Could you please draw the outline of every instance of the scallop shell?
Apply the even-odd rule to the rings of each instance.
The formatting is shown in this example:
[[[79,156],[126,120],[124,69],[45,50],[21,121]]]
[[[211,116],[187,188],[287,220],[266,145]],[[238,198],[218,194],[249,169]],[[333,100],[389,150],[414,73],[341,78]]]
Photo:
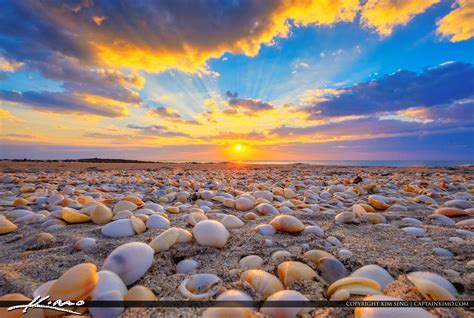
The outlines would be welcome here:
[[[186,278],[180,285],[179,288],[179,292],[186,298],[192,300],[199,300],[212,297],[221,289],[222,285],[222,280],[214,274],[196,274]]]
[[[97,204],[92,211],[90,215],[91,219],[93,223],[102,225],[107,223],[111,220],[113,216],[113,212],[107,207],[106,206],[101,204]]]
[[[278,266],[277,271],[278,276],[283,283],[285,287],[291,286],[295,281],[304,280],[313,280],[316,276],[316,272],[312,268],[305,264],[300,262],[292,261],[287,261],[282,263]]]
[[[380,284],[376,281],[372,279],[364,277],[344,277],[332,283],[328,288],[327,293],[330,296],[337,290],[342,288],[347,289],[349,285],[350,286],[355,285],[359,286],[363,286],[380,292],[382,290]]]
[[[133,228],[137,235],[145,232],[146,230],[146,226],[144,222],[139,218],[134,216],[131,216],[130,220]]]
[[[130,219],[122,219],[111,222],[105,225],[101,228],[101,231],[104,236],[111,237],[122,237],[133,236],[136,234]]]
[[[259,256],[255,255],[249,255],[243,258],[239,261],[239,265],[243,267],[254,268],[260,268],[263,264],[264,260]]]
[[[87,215],[70,208],[63,208],[61,211],[61,218],[65,220],[68,223],[81,223],[86,222],[91,220],[91,218]]]
[[[98,283],[94,290],[92,294],[92,299],[94,299],[106,292],[114,290],[118,291],[124,297],[127,293],[127,288],[121,278],[115,273],[111,271],[106,270],[102,270],[97,273],[98,275]]]
[[[131,212],[135,211],[136,210],[138,206],[136,204],[129,201],[120,201],[114,206],[113,211],[114,215],[115,214],[120,211],[127,210]]]
[[[82,238],[75,242],[74,247],[79,250],[82,250],[96,245],[97,241],[97,240],[93,238],[88,237],[86,238]]]
[[[125,296],[124,299],[126,301],[153,301],[157,300],[157,298],[153,291],[146,287],[141,285],[136,285],[131,288]]]
[[[385,210],[391,206],[388,203],[388,198],[378,195],[372,195],[368,197],[368,203],[375,208],[379,210]]]
[[[294,318],[299,315],[303,315],[313,309],[309,307],[271,307],[264,304],[260,311],[263,314],[270,317],[287,318]],[[283,290],[273,294],[267,298],[267,301],[299,301],[297,302],[310,301],[304,296],[300,292],[292,290]]]
[[[363,277],[371,279],[377,281],[381,287],[381,291],[389,284],[394,281],[393,277],[383,268],[377,265],[372,264],[370,265],[366,265],[360,268],[353,272],[350,276],[353,277]]]
[[[253,287],[255,291],[265,296],[265,298],[277,292],[285,289],[283,285],[279,279],[275,276],[265,271],[256,269],[251,269],[253,270],[248,270],[241,274],[241,280],[249,283]]]
[[[98,284],[99,278],[96,265],[89,263],[82,263],[71,268],[61,275],[54,284],[50,287],[48,292],[53,300],[61,299],[62,300],[83,300],[89,297]]]
[[[10,233],[16,230],[17,229],[17,225],[12,222],[8,220],[4,217],[0,217],[0,235]]]
[[[399,307],[395,308],[385,307],[356,307],[354,313],[354,318],[399,318],[403,317],[410,318],[432,318],[435,317],[427,311],[421,308],[411,308]],[[402,301],[402,299],[394,297],[383,295],[372,295],[364,298],[363,297],[363,301]]]
[[[237,228],[244,226],[244,222],[240,220],[240,219],[233,215],[227,215],[222,219],[221,223],[228,229]]]
[[[225,244],[230,235],[226,228],[220,223],[216,221],[212,220],[207,220],[199,222],[193,229],[193,234],[197,241],[200,245],[220,248],[224,247]]]
[[[202,212],[193,212],[189,214],[187,219],[189,224],[193,226],[194,226],[201,221],[208,220],[208,217]]]
[[[291,215],[279,215],[274,218],[270,223],[275,229],[279,231],[292,233],[299,232],[304,230],[304,225],[300,220],[295,217]]]
[[[149,243],[150,247],[152,247],[155,252],[160,252],[169,250],[176,242],[179,235],[179,231],[175,228],[170,228],[159,235]]]
[[[112,271],[120,277],[127,286],[132,284],[142,277],[152,265],[154,250],[147,244],[139,242],[132,242],[121,245],[111,252],[104,262],[102,269]]]
[[[164,217],[160,215],[156,214],[150,216],[146,223],[146,227],[149,229],[165,229],[170,227],[170,221]]]
[[[199,264],[198,262],[192,259],[185,259],[181,261],[176,265],[176,271],[177,273],[186,274],[193,271],[198,268]]]

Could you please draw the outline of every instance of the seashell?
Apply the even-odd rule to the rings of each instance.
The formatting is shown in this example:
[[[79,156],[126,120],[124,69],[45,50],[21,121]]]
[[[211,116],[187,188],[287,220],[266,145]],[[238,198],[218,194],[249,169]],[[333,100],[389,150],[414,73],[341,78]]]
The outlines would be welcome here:
[[[354,318],[394,318],[407,317],[414,318],[433,318],[434,316],[427,311],[421,308],[411,307],[413,308],[399,307],[394,308],[386,307],[356,307],[354,311]],[[402,299],[394,297],[383,295],[369,295],[371,296],[364,297],[362,301],[402,301]]]
[[[342,247],[342,244],[340,240],[333,236],[329,236],[326,240],[329,244],[337,247]]]
[[[193,236],[192,235],[190,231],[180,228],[176,228],[178,231],[178,237],[176,241],[176,243],[186,243],[192,241]]]
[[[225,244],[230,235],[226,228],[220,223],[216,221],[212,220],[207,220],[199,222],[193,229],[193,234],[197,241],[200,245],[213,247],[222,248]]]
[[[176,271],[177,273],[186,274],[193,271],[198,268],[199,264],[198,262],[192,259],[185,259],[181,261],[176,265]]]
[[[443,257],[451,257],[455,255],[450,251],[444,248],[433,248],[433,251],[435,255]]]
[[[283,196],[288,199],[296,197],[296,193],[290,188],[285,188],[283,191]]]
[[[427,232],[424,229],[416,227],[406,227],[401,229],[406,233],[410,235],[418,236],[422,236]]]
[[[248,197],[243,196],[238,198],[237,198],[234,203],[235,203],[235,208],[240,211],[247,211],[253,208],[255,203],[253,200]]]
[[[432,300],[455,300],[455,295],[457,295],[457,291],[453,284],[443,277],[437,274],[429,272],[413,272],[408,274],[407,275],[408,279],[412,282],[421,294],[426,298]],[[432,285],[436,285],[439,289],[434,286]]]
[[[227,215],[222,219],[221,223],[228,229],[237,228],[244,226],[244,221],[243,223],[240,219],[233,215]]]
[[[134,216],[138,218],[144,222],[145,224],[148,221],[149,217],[148,215],[140,214],[135,214]]]
[[[455,227],[461,228],[474,229],[474,218],[470,218],[472,219],[468,219],[461,221],[457,222],[455,225]]]
[[[401,221],[406,224],[414,226],[418,226],[423,225],[423,222],[417,219],[409,217],[405,217],[404,219],[403,217]]]
[[[109,208],[104,205],[100,204],[99,204],[95,206],[90,215],[92,222],[96,224],[101,224],[99,225],[105,224],[111,221],[113,216],[112,212]]]
[[[176,242],[179,235],[179,231],[175,228],[174,227],[164,231],[164,232],[159,235],[149,243],[149,246],[152,247],[155,252],[160,252],[169,250]]]
[[[380,292],[382,289],[379,283],[372,279],[364,277],[355,277],[349,276],[351,277],[344,277],[337,280],[332,283],[328,288],[327,293],[330,297],[336,290],[342,289],[341,288],[345,289],[352,294],[353,294],[349,288],[349,286],[361,286]],[[358,295],[364,295],[363,293]],[[354,294],[358,292],[356,291]]]
[[[456,229],[455,232],[460,235],[463,235],[467,237],[474,237],[474,232],[472,231],[461,229]]]
[[[235,200],[229,198],[225,200],[224,199],[223,204],[224,206],[230,208],[235,208]]]
[[[254,268],[260,268],[263,264],[264,260],[259,256],[255,255],[249,255],[245,257],[244,257],[239,261],[239,265],[243,267]]]
[[[219,295],[216,300],[219,301],[234,301],[239,302],[237,301],[249,302],[253,301],[252,297],[246,293],[238,290],[232,289],[230,289]]]
[[[257,205],[256,209],[258,212],[259,213],[263,215],[278,215],[279,213],[277,209],[278,208],[276,208],[270,204],[266,203],[262,203],[258,205]]]
[[[391,206],[388,203],[388,198],[378,195],[372,195],[368,197],[368,203],[373,207],[379,210],[385,210]]]
[[[338,254],[340,258],[350,258],[352,256],[352,252],[350,250],[346,249],[343,248],[338,251]]]
[[[245,307],[213,307],[205,310],[202,315],[202,318],[226,318],[230,317],[235,318],[258,318],[257,314],[250,309]]]
[[[93,291],[92,296],[92,300],[103,294],[109,291],[115,290],[119,292],[124,297],[127,293],[127,288],[121,278],[115,273],[111,271],[106,270],[102,270],[97,273],[98,277],[98,281],[97,285]]]
[[[137,213],[145,209],[149,209],[155,212],[164,212],[164,210],[162,206],[156,203],[152,202],[146,202],[142,208],[143,209],[140,209]]]
[[[269,273],[262,270],[256,269],[251,269],[253,270],[248,270],[242,273],[241,280],[248,283],[252,286],[255,291],[265,296],[266,298],[273,294],[277,292],[285,289],[283,285],[279,279],[275,276]]]
[[[122,199],[124,201],[128,201],[135,204],[135,205],[139,206],[143,206],[144,204],[144,203],[139,197],[135,196],[127,196]],[[132,209],[131,211],[133,211]]]
[[[169,206],[165,208],[166,211],[170,213],[175,214],[179,213],[180,211],[179,207],[175,206]]]
[[[80,239],[79,240],[75,242],[74,247],[75,248],[79,250],[87,249],[88,248],[96,245],[97,241],[96,239],[88,237]]]
[[[448,217],[444,215],[440,214],[432,214],[427,217],[430,219],[431,224],[442,225],[451,225],[455,224],[455,221]]]
[[[382,214],[376,213],[367,213],[362,217],[370,223],[373,224],[379,224],[386,223],[386,219]]]
[[[352,213],[357,217],[361,217],[367,213],[366,209],[364,209],[364,207],[359,204],[354,204],[352,207]]]
[[[276,234],[276,230],[272,225],[268,224],[261,224],[257,226],[256,225],[255,230],[258,230],[260,233],[261,234],[265,236],[271,236],[275,234]]]
[[[339,289],[338,289],[331,295],[330,300],[333,301],[342,301],[349,300],[351,295],[349,291],[343,288]]]
[[[249,212],[245,214],[244,217],[245,220],[254,220],[258,217],[257,216],[256,214],[252,212]]]
[[[471,203],[468,201],[460,199],[454,199],[456,200],[451,200],[446,202],[441,206],[446,207],[453,207],[465,210],[465,209],[469,209],[473,207],[472,203]]]
[[[208,217],[202,212],[193,212],[189,214],[187,219],[189,224],[193,226],[194,226],[201,221],[208,220]]]
[[[134,203],[129,201],[120,201],[114,206],[113,211],[113,213],[116,214],[121,211],[126,210],[132,212],[136,210],[138,206]]]
[[[27,200],[24,198],[18,198],[14,200],[12,204],[14,206],[24,206],[28,205],[28,200]]]
[[[33,298],[35,298],[39,296],[43,297],[47,297],[45,296],[49,295],[49,289],[56,283],[57,279],[55,279],[42,284],[37,288],[33,291]]]
[[[350,277],[363,277],[371,279],[377,281],[381,287],[381,291],[389,284],[394,281],[393,277],[383,268],[377,265],[372,264],[370,265],[366,265],[358,269],[351,274]]]
[[[253,195],[256,199],[261,198],[266,200],[270,202],[273,201],[273,194],[269,191],[255,191],[253,194]]]
[[[291,257],[291,253],[287,251],[283,250],[277,250],[279,251],[275,251],[271,256],[272,259],[275,260],[283,259],[289,257]]]
[[[308,225],[310,226],[305,226],[304,231],[303,229],[303,234],[311,234],[309,233],[315,234],[320,237],[323,237],[324,235],[324,230],[322,229],[318,226],[312,225]]]
[[[90,313],[93,317],[105,317],[103,318],[109,317],[111,318],[118,317],[122,314],[125,309],[124,307],[89,307],[88,309]],[[111,290],[97,296],[93,301],[123,301],[124,299],[123,295],[119,291],[115,290]]]
[[[6,216],[9,218],[17,219],[27,216],[35,215],[34,214],[33,212],[29,210],[19,209],[14,209],[16,210],[12,210],[6,213]]]
[[[364,208],[366,212],[376,212],[374,208],[370,205],[369,204],[361,203],[360,206]]]
[[[50,233],[40,232],[33,238],[33,241],[36,243],[41,243],[43,244],[53,242],[57,239],[52,235]]]
[[[48,292],[53,300],[61,299],[62,300],[83,300],[89,297],[97,286],[99,278],[96,265],[89,263],[82,263],[71,268],[61,275],[54,284],[50,287]]]
[[[146,226],[144,222],[139,218],[134,216],[131,216],[130,219],[132,226],[137,235],[145,232],[146,230]]]
[[[354,224],[358,223],[356,219],[354,214],[351,212],[342,212],[338,214],[337,214],[335,218],[335,221],[341,223],[345,223]]]
[[[279,231],[292,233],[299,232],[304,230],[304,225],[300,220],[295,217],[291,215],[279,215],[274,218],[270,223],[275,229]]]
[[[146,287],[141,285],[136,285],[131,288],[125,296],[124,299],[126,301],[153,301],[157,300],[157,298],[153,291]]]
[[[282,263],[278,266],[277,271],[278,276],[283,283],[285,287],[291,286],[295,281],[302,280],[312,280],[316,277],[316,273],[312,268],[305,264],[300,262],[292,261],[287,261]]]
[[[16,230],[17,229],[17,225],[7,219],[3,217],[0,217],[0,235],[10,233]]]
[[[466,241],[464,239],[457,237],[450,237],[448,240],[451,242],[458,244],[464,244]]]
[[[318,269],[321,273],[322,278],[330,284],[339,279],[347,276],[347,270],[343,264],[337,259],[333,256],[329,257],[324,257],[320,258],[316,264]]]
[[[179,202],[185,203],[188,199],[190,197],[190,193],[186,191],[181,191],[176,194],[176,200]]]
[[[136,234],[134,230],[130,219],[121,219],[112,222],[105,225],[101,228],[101,232],[104,236],[111,237],[122,237],[133,236]]]
[[[312,250],[305,252],[303,256],[316,264],[318,264],[320,259],[321,259],[324,257],[335,258],[333,255],[325,251],[321,250]]]
[[[186,298],[192,300],[199,300],[212,297],[222,288],[222,280],[214,274],[196,274],[186,278],[180,285],[178,289],[181,294]]]
[[[26,317],[26,316],[22,314],[22,310],[19,310],[7,311],[7,307],[0,307],[0,317],[5,318],[15,318]],[[22,294],[16,293],[12,294],[7,294],[0,297],[0,301],[30,301],[31,299],[27,297]],[[34,316],[36,312],[35,312],[28,310],[28,317],[30,313],[31,314],[33,318]],[[37,317],[43,317],[42,313]]]
[[[467,216],[471,214],[470,213],[464,210],[458,208],[450,207],[442,207],[444,208],[439,208],[433,213],[438,214],[440,214],[445,216],[450,217]]]
[[[299,315],[303,315],[307,313],[313,309],[309,307],[271,307],[264,304],[260,311],[261,313],[267,317],[290,318],[295,318]],[[309,300],[298,291],[290,290],[285,290],[274,293],[269,298],[268,296],[267,301],[290,301],[305,302]]]
[[[151,216],[151,215],[159,213],[164,213],[164,210],[162,209],[159,211],[158,212],[151,209],[145,208],[141,208],[140,210],[136,211],[137,212],[134,214],[139,214]],[[165,217],[166,217],[166,213],[165,215],[161,215]],[[121,212],[120,210],[117,214]],[[127,211],[129,210],[125,210],[123,211]]]
[[[121,245],[112,251],[103,263],[102,270],[108,270],[117,274],[127,286],[132,284],[142,277],[152,265],[154,250],[147,244],[139,242],[132,242]]]
[[[61,211],[61,218],[65,220],[68,223],[81,223],[86,222],[91,220],[91,218],[87,215],[70,208],[63,208]]]
[[[112,220],[127,219],[134,215],[131,211],[126,210],[122,210],[118,212],[113,216]]]
[[[170,227],[170,221],[164,217],[160,215],[156,214],[150,216],[146,223],[146,227],[149,229],[165,229]]]

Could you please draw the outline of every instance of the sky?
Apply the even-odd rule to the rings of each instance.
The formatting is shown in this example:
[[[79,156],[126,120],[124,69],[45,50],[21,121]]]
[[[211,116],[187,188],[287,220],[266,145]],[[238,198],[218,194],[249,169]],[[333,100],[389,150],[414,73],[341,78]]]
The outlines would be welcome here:
[[[474,160],[474,0],[313,0],[145,1],[90,0],[78,1],[0,0],[0,158],[66,159],[98,157],[149,160]]]

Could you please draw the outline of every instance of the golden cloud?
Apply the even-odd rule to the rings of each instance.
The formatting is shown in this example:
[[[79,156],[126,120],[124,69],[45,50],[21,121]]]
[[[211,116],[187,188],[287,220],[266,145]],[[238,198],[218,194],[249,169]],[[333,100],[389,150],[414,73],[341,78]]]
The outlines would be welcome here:
[[[457,8],[452,11],[447,15],[437,22],[438,25],[437,32],[442,35],[450,38],[451,42],[457,42],[467,40],[474,37],[474,2],[469,0],[457,0]]]

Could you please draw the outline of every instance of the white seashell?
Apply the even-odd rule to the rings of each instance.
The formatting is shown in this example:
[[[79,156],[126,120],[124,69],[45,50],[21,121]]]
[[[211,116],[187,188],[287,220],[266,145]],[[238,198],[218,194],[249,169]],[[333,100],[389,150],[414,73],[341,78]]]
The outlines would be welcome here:
[[[147,244],[139,242],[132,242],[121,245],[111,252],[104,262],[102,269],[111,271],[117,274],[127,286],[132,284],[142,277],[152,265],[154,250]]]
[[[310,226],[305,226],[304,231],[303,229],[303,234],[307,234],[311,233],[315,234],[320,237],[323,237],[324,235],[324,230],[322,229],[318,226],[312,225],[308,225]]]
[[[240,196],[242,197],[237,198],[234,203],[235,203],[235,208],[240,211],[247,211],[253,208],[255,204],[255,200],[254,202],[251,198],[244,196]]]
[[[418,236],[422,236],[427,232],[424,229],[416,227],[406,227],[401,229],[406,233],[410,235]]]
[[[135,216],[131,216],[130,219],[132,226],[137,235],[145,232],[146,230],[146,226],[144,222],[139,218]]]
[[[216,221],[212,220],[206,220],[200,222],[195,226],[193,230],[193,234],[199,244],[205,246],[209,246],[213,247],[222,248],[225,244],[230,235],[226,228],[220,223]]]
[[[181,261],[176,265],[176,271],[177,273],[186,274],[193,271],[198,268],[199,264],[198,262],[192,259],[185,259]]]
[[[444,248],[442,248],[436,247],[438,248],[433,248],[433,252],[438,256],[445,257],[451,257],[455,255],[450,251]]]
[[[430,219],[431,224],[442,225],[451,225],[455,224],[455,221],[448,217],[444,215],[440,214],[432,214],[427,217]]]
[[[342,259],[346,259],[351,257],[352,256],[352,252],[350,250],[342,248],[338,252],[339,257]]]
[[[265,315],[270,317],[287,318],[294,318],[299,315],[303,315],[313,309],[310,307],[271,307],[264,305],[260,310],[261,313]],[[267,301],[298,301],[302,302],[305,301],[309,301],[307,298],[297,291],[291,290],[283,290],[273,294],[267,298]]]
[[[399,318],[403,317],[410,318],[434,318],[434,316],[427,311],[421,308],[412,308],[398,307],[394,308],[384,307],[356,307],[354,313],[354,318]],[[363,301],[402,301],[402,299],[394,297],[383,295],[371,295],[364,298]]]
[[[196,274],[186,278],[180,285],[178,289],[181,294],[186,298],[192,300],[199,300],[212,297],[221,289],[222,285],[222,280],[214,274]]]
[[[342,288],[347,290],[351,294],[365,295],[372,294],[375,292],[382,294],[380,291],[382,290],[380,284],[376,281],[372,279],[364,277],[344,277],[337,280],[331,284],[328,288],[327,293],[329,296],[338,290]],[[356,289],[352,289],[351,286],[356,286]]]
[[[87,249],[88,248],[96,245],[97,241],[97,240],[93,238],[88,237],[86,238],[82,238],[75,242],[74,247],[79,250]]]
[[[444,203],[443,206],[446,207],[454,207],[465,210],[473,207],[472,203],[471,203],[468,201],[460,199],[454,199],[456,200],[451,200]]]
[[[243,258],[239,261],[239,265],[243,267],[254,268],[260,268],[263,264],[264,260],[259,256],[255,255],[249,255]]]
[[[120,211],[125,210],[131,211],[132,212],[136,210],[138,206],[135,204],[129,201],[120,201],[114,206],[113,211],[114,215],[115,214]]]
[[[201,221],[208,220],[208,217],[202,212],[193,212],[189,214],[187,219],[189,224],[193,226],[194,226]]]
[[[418,226],[423,225],[423,222],[417,219],[409,217],[406,217],[401,220],[401,221],[406,224],[414,226]]]
[[[330,236],[325,240],[329,243],[334,246],[338,247],[342,247],[342,242],[340,240],[333,236]]]
[[[176,242],[179,235],[179,233],[178,229],[173,227],[164,231],[149,243],[149,246],[152,247],[155,252],[160,252],[169,250]]]
[[[136,212],[139,213],[143,210],[145,209],[149,209],[155,212],[164,212],[164,210],[162,206],[156,203],[152,202],[148,202],[144,204],[143,208]]]
[[[357,217],[361,217],[367,213],[367,212],[364,208],[364,207],[358,204],[354,204],[352,207],[352,213]]]
[[[106,270],[102,270],[97,273],[99,278],[98,283],[94,290],[92,294],[92,299],[96,298],[105,293],[109,291],[115,290],[119,292],[123,296],[127,295],[128,290],[121,278],[115,273],[111,271]]]
[[[265,236],[271,236],[275,234],[276,234],[276,230],[272,225],[268,224],[261,224],[257,226],[256,225],[255,230],[258,230],[260,233],[261,234]]]
[[[16,209],[14,210],[12,210],[6,213],[7,218],[17,219],[18,218],[22,218],[22,217],[34,215],[34,212],[28,210]]]
[[[276,208],[270,204],[266,203],[262,203],[258,205],[257,205],[256,209],[258,213],[259,213],[263,215],[278,215],[279,213],[277,209],[278,208]]]
[[[156,214],[154,214],[150,216],[146,223],[146,227],[149,229],[165,229],[170,227],[170,221],[164,217],[160,215]]]
[[[389,284],[394,281],[393,277],[383,268],[377,265],[372,264],[370,265],[366,265],[360,268],[353,272],[350,276],[353,277],[363,277],[372,279],[376,281],[380,284],[382,290]]]
[[[335,216],[335,221],[341,223],[346,223],[351,224],[357,223],[357,221],[354,214],[351,212],[341,212]]]
[[[269,191],[255,191],[253,194],[253,195],[256,199],[261,198],[271,202],[272,200],[273,202],[273,194]]]
[[[450,237],[448,240],[451,242],[458,244],[463,244],[467,242],[463,239],[458,237]]]
[[[240,220],[240,219],[233,215],[227,215],[222,219],[221,223],[228,229],[237,228],[244,226],[244,222]]]
[[[49,281],[45,283],[44,283],[37,288],[33,291],[33,298],[35,298],[39,296],[44,297],[48,296],[50,294],[48,294],[50,287],[58,280],[56,279],[54,280]]]
[[[291,253],[287,251],[283,250],[277,250],[279,251],[275,251],[271,256],[272,259],[274,260],[278,260],[286,258],[291,256]]]
[[[426,280],[437,285],[449,292],[452,296],[457,295],[457,291],[453,284],[443,277],[437,274],[429,272],[412,272],[407,275],[408,279],[412,282],[423,295],[429,299],[435,299],[426,296],[431,294],[423,285]],[[438,298],[437,300],[443,300]],[[448,299],[443,299],[446,300]]]
[[[149,215],[150,216],[156,213],[163,213],[165,212],[163,208],[162,207],[160,211],[155,211],[151,209],[147,208],[143,208],[135,212],[135,214]],[[120,213],[120,212],[121,211],[117,212]],[[127,211],[126,209],[125,211]]]
[[[90,313],[95,318],[114,318],[118,317],[122,314],[125,309],[124,307],[89,307],[88,309]],[[106,301],[104,300],[113,301],[123,301],[124,297],[119,291],[115,290],[111,290],[107,292],[99,295],[91,300],[96,301]]]
[[[101,228],[101,231],[104,236],[111,237],[122,237],[133,236],[136,234],[131,222],[130,219],[121,219],[112,222],[105,225]]]
[[[126,210],[122,210],[118,212],[112,217],[112,220],[127,219],[134,215],[131,211]]]

